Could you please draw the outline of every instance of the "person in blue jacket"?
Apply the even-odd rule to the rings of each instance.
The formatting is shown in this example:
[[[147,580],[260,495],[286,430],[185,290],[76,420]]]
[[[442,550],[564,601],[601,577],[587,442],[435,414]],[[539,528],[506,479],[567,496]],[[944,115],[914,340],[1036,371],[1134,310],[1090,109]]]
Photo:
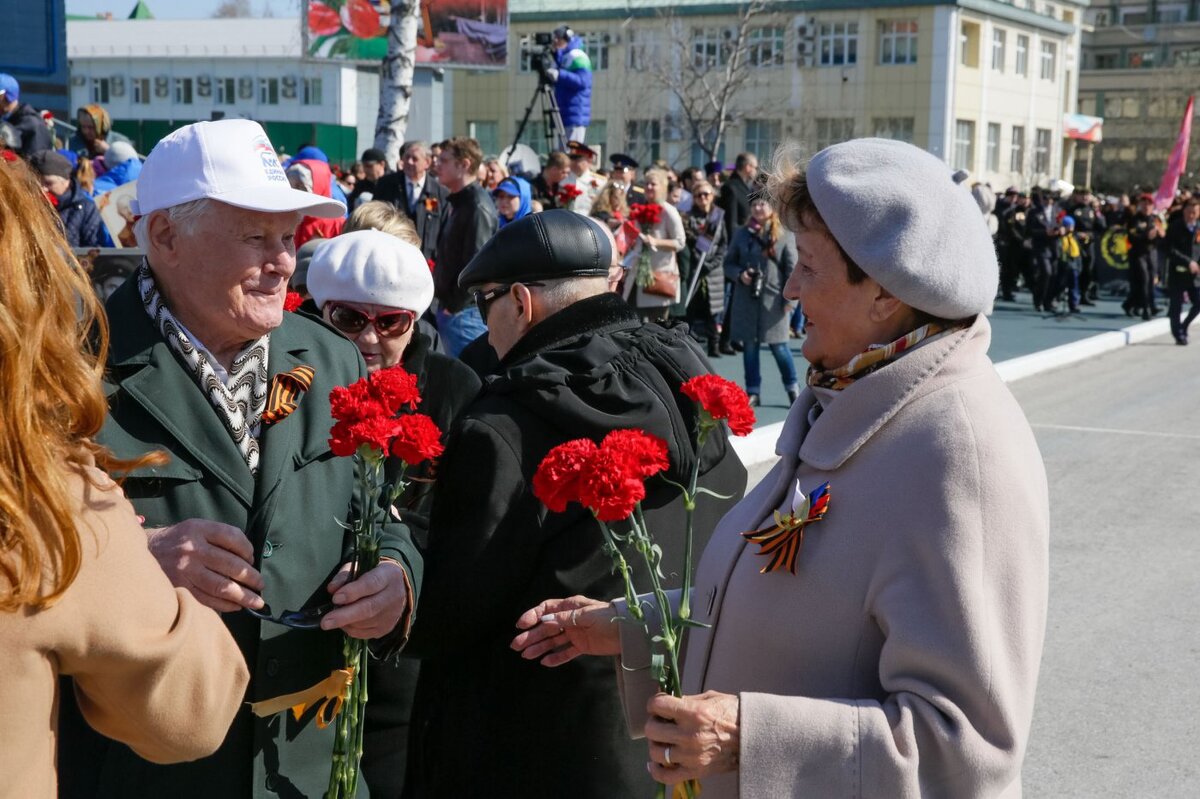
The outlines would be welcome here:
[[[93,197],[97,197],[120,186],[137,180],[142,168],[142,161],[131,144],[118,141],[111,144],[103,156],[107,171],[95,180],[93,191]]]
[[[523,178],[516,176],[511,176],[502,180],[498,186],[491,192],[497,207],[498,223],[500,228],[532,213],[531,188],[530,183]]]
[[[568,25],[561,25],[553,31],[553,43],[556,53],[556,66],[546,71],[546,76],[554,86],[556,99],[568,141],[585,142],[586,128],[590,122],[590,103],[592,84],[592,72],[590,60],[584,49],[582,40]]]

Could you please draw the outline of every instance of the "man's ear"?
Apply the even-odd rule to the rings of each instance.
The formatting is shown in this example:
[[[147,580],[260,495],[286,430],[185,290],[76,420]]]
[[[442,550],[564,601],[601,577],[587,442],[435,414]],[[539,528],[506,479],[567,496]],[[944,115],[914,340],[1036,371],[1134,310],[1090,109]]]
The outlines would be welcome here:
[[[167,213],[152,213],[147,223],[148,254],[154,257],[156,265],[160,264],[164,266],[173,265],[176,259],[179,240],[179,229],[170,219]]]
[[[517,306],[517,310],[519,318],[525,325],[532,325],[534,322],[535,312],[532,293],[529,288],[522,284],[516,282],[510,290],[513,294]]]

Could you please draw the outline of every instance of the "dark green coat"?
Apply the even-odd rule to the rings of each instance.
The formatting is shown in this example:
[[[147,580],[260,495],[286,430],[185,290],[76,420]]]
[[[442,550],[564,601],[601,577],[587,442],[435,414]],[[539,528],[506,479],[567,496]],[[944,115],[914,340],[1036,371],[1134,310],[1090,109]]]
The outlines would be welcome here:
[[[260,471],[256,481],[207,398],[145,312],[132,279],[115,292],[108,304],[112,333],[109,381],[110,414],[99,440],[123,458],[160,448],[171,454],[170,464],[134,473],[124,482],[125,491],[149,527],[159,527],[196,517],[222,522],[244,530],[256,549],[256,564],[265,581],[264,598],[275,612],[323,603],[329,598],[325,586],[347,548],[346,534],[339,525],[351,513],[353,459],[332,457],[327,442],[332,422],[327,395],[334,386],[350,384],[366,373],[355,345],[309,317],[289,313],[270,337],[269,371],[272,376],[305,363],[315,369],[314,383],[291,415],[261,431]],[[297,722],[289,714],[255,720],[246,708],[238,715],[222,747],[213,756],[190,764],[158,766],[139,759],[130,749],[75,726],[68,707],[59,752],[62,796],[165,797],[314,797],[322,795],[328,782],[333,726],[318,731],[311,711]],[[247,701],[257,701],[308,688],[342,663],[341,632],[291,630],[238,612],[222,616],[245,654],[252,676]],[[415,588],[420,586],[421,560],[404,525],[389,524],[383,552],[405,564]]]

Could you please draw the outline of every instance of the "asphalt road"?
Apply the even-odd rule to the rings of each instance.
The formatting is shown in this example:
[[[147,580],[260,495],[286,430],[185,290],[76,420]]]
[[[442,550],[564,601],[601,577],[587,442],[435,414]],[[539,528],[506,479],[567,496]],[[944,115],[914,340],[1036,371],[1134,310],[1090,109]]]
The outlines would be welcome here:
[[[1200,797],[1200,752],[1196,745],[1200,714],[1200,506],[1196,484],[1200,429],[1200,346],[1178,347],[1167,338],[1127,347],[1074,366],[1019,381],[1011,386],[1035,430],[1049,476],[1052,518],[1049,620],[1032,735],[1023,777],[1026,797]]]

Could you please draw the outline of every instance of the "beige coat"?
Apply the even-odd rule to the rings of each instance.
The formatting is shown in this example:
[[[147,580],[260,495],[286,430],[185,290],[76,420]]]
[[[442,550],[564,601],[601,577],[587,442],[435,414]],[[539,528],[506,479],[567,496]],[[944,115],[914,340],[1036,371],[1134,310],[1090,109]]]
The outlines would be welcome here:
[[[803,797],[1018,797],[1022,763],[1027,744],[1046,619],[1048,580],[1048,499],[1043,463],[1024,414],[987,359],[990,325],[982,315],[970,327],[928,342],[840,393],[806,390],[792,408],[776,449],[782,461],[719,525],[699,564],[693,603],[698,619],[713,627],[691,631],[684,667],[685,694],[712,690],[740,695],[740,770],[705,781],[704,799]],[[807,529],[795,572],[758,573],[767,561],[739,533],[759,527],[789,500],[797,477],[806,493],[830,482],[828,516]],[[623,675],[631,728],[643,724],[648,672]],[[649,663],[632,625],[623,625],[624,666],[641,669]]]
[[[77,515],[84,557],[77,577],[62,597],[48,608],[0,614],[0,796],[27,799],[57,796],[55,768],[59,674],[74,676],[80,707],[89,723],[103,734],[130,745],[142,758],[161,763],[191,760],[208,755],[219,746],[243,698],[249,675],[238,647],[215,612],[200,605],[186,590],[173,588],[147,548],[145,535],[131,505],[108,477],[96,469],[87,471],[100,490],[74,475],[70,480],[82,501]]]
[[[674,241],[677,250],[673,251],[661,248],[650,251],[650,267],[655,272],[673,273],[678,275],[677,251],[682,250],[686,244],[686,236],[680,213],[669,203],[661,202],[662,214],[659,222],[647,231],[654,238]],[[653,308],[666,307],[678,302],[683,286],[678,287],[674,298],[644,293],[636,284],[638,264],[642,251],[643,245],[639,237],[626,255],[622,262],[627,270],[623,295],[635,308]]]

